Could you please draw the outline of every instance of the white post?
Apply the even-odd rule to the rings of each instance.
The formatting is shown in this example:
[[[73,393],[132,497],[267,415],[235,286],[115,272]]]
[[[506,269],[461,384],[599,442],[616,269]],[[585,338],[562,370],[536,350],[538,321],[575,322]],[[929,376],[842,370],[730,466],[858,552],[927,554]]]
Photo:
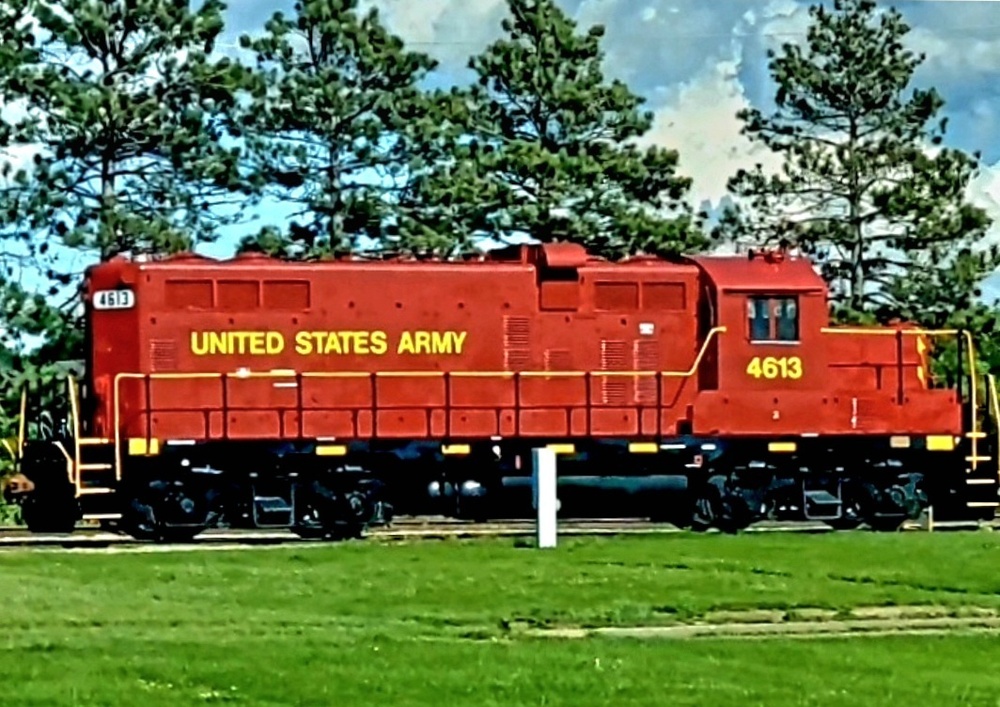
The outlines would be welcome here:
[[[533,489],[533,504],[537,512],[536,529],[537,547],[542,548],[551,548],[557,546],[557,512],[558,508],[556,474],[556,455],[553,450],[545,448],[535,448],[533,452],[532,485]]]

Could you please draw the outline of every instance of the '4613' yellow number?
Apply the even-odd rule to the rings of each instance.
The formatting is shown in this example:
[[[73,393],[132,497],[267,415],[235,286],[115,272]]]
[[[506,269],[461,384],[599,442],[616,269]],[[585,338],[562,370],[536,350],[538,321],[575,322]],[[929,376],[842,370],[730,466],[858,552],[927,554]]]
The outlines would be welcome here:
[[[801,359],[795,355],[791,357],[754,357],[749,363],[745,372],[750,376],[756,378],[774,379],[778,378],[787,379],[800,379],[804,373]]]

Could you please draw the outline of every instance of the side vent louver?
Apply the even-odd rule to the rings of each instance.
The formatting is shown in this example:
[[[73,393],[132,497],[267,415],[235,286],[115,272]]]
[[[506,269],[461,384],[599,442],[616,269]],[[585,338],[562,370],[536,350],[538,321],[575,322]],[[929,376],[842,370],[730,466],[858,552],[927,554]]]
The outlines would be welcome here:
[[[530,319],[523,317],[506,316],[504,320],[504,360],[505,370],[524,370],[530,364]]]
[[[656,372],[659,367],[659,349],[657,341],[648,339],[634,340],[633,351],[633,370],[645,372]],[[657,400],[656,380],[655,376],[636,377],[635,394],[635,403],[640,404],[656,404]]]
[[[178,367],[178,358],[177,341],[170,339],[154,339],[150,341],[150,358],[151,370],[154,372],[165,372],[176,371]]]
[[[619,340],[601,340],[601,371],[628,371],[627,342]],[[602,402],[607,405],[622,405],[626,404],[627,380],[622,376],[601,376]]]

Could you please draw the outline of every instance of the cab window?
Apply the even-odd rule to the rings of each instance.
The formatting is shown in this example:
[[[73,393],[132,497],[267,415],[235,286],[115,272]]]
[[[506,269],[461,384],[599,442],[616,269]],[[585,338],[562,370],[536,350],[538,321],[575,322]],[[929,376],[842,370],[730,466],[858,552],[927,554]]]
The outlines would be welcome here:
[[[748,298],[748,333],[751,341],[799,341],[799,332],[798,302],[796,297],[755,296]]]

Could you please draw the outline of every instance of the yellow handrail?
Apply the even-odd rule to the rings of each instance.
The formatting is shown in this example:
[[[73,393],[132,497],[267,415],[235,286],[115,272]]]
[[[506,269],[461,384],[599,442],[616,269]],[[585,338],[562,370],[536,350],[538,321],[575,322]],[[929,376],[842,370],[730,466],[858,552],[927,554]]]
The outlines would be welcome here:
[[[979,431],[977,413],[979,404],[978,397],[979,376],[977,375],[974,341],[971,333],[964,329],[869,329],[853,327],[836,328],[832,327],[823,327],[820,332],[836,334],[872,335],[895,336],[899,335],[920,336],[955,336],[961,333],[966,343],[967,357],[971,382],[970,389],[971,421],[972,429],[969,435],[971,439],[971,462],[973,470],[977,470],[979,461],[978,444]]]
[[[81,475],[80,471],[81,461],[80,426],[80,415],[76,381],[74,376],[70,375],[68,378],[68,389],[70,401],[72,430],[74,447],[73,458],[73,474],[71,479],[78,490],[81,486]]]
[[[893,329],[889,328],[869,329],[857,327],[822,327],[820,333],[841,334],[895,336],[899,334],[915,336],[927,335],[930,336],[945,336],[949,335],[953,336],[958,334],[960,330],[954,329]]]
[[[974,348],[974,341],[969,331],[963,330],[964,338],[966,339],[969,364],[969,370],[971,382],[970,388],[971,422],[972,426],[971,435],[972,469],[977,470],[979,461],[978,446],[978,438],[979,434],[977,413],[978,409],[977,396],[978,386],[979,382],[976,370],[976,362]]]
[[[665,377],[691,377],[697,372],[712,340],[728,330],[724,325],[710,329],[691,366],[687,370],[673,371],[526,371],[521,372],[505,371],[457,371],[453,372],[435,371],[387,371],[371,372],[359,371],[297,372],[286,369],[267,371],[239,371],[231,373],[211,372],[169,373],[141,373],[123,372],[115,375],[113,386],[113,415],[115,458],[115,475],[117,480],[121,480],[122,453],[121,432],[120,383],[124,380],[186,380],[234,378],[240,379],[263,378],[286,378],[300,375],[304,378],[369,378],[373,375],[377,377],[443,377],[447,374],[457,377],[492,377],[513,378],[516,374],[522,377],[569,376],[621,376],[650,377],[659,375]]]
[[[19,464],[23,456],[23,450],[25,441],[26,433],[27,399],[27,387],[25,386],[22,390],[20,402],[17,451],[17,463]]]

